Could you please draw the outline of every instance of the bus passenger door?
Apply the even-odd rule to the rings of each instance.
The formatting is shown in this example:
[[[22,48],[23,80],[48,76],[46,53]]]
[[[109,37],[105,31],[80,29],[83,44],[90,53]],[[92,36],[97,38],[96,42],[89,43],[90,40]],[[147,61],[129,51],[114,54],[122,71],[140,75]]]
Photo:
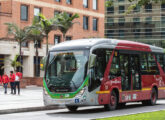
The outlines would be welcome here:
[[[133,55],[130,55],[130,64],[131,62],[130,66],[130,70],[132,82],[132,89],[135,90],[140,90],[141,88],[141,81],[140,68],[140,64],[139,55],[135,54],[131,54]]]
[[[120,59],[121,73],[122,85],[121,83],[122,91],[136,90],[140,90],[141,88],[141,83],[140,70],[140,66],[139,55],[135,54],[120,54]]]
[[[126,91],[131,90],[131,77],[129,75],[129,54],[120,54],[120,60],[121,74],[121,83],[122,91]]]

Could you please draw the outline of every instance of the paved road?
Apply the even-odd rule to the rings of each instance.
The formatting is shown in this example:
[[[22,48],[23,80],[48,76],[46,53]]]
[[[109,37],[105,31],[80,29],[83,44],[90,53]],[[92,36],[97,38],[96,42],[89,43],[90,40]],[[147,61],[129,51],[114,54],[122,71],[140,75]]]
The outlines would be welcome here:
[[[0,115],[0,120],[87,120],[97,118],[109,117],[128,114],[140,113],[144,112],[155,111],[165,109],[165,100],[159,100],[158,103],[158,105],[152,106],[143,106],[139,103],[130,104],[125,107],[126,108],[116,110],[114,111],[104,111],[103,107],[91,107],[79,108],[79,110],[78,111],[73,113],[74,112],[68,112],[68,110],[66,109],[58,110],[54,110],[44,111],[36,112],[18,113],[12,114]]]

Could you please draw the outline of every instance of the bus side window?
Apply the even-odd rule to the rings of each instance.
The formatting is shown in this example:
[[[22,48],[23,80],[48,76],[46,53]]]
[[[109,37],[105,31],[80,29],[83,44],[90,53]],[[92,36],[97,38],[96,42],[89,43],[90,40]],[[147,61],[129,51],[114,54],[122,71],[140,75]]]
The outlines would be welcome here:
[[[160,65],[162,67],[163,71],[165,71],[164,68],[163,59],[163,55],[161,54],[157,54],[156,57],[157,61]]]
[[[147,58],[147,55],[142,53],[140,56],[141,60],[140,59],[141,67],[141,73],[143,74],[147,74],[148,72]]]
[[[165,55],[163,55],[163,67],[164,65],[163,69],[165,73]]]
[[[152,74],[159,74],[159,70],[155,59],[153,54],[148,54],[148,63],[149,73]]]
[[[109,79],[113,79],[120,76],[121,74],[120,73],[119,60],[119,56],[117,51],[115,51],[115,53],[113,57],[113,60],[112,61],[110,70],[109,75]]]

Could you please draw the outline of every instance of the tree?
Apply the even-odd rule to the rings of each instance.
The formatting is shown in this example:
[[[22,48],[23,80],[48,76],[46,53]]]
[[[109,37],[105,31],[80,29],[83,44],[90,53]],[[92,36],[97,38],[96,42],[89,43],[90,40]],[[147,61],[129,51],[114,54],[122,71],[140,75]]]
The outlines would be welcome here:
[[[79,15],[77,13],[71,16],[71,18],[66,12],[62,12],[64,13],[57,14],[54,19],[55,19],[54,22],[60,31],[62,32],[63,36],[63,40],[64,42],[66,38],[66,34],[69,29],[74,25],[72,24],[79,23],[77,22],[73,22],[74,19],[79,18]]]
[[[46,40],[46,54],[48,54],[48,37],[49,33],[53,30],[57,30],[56,24],[54,24],[54,19],[47,19],[43,14],[39,14],[40,20],[40,24],[42,28],[43,33],[45,34]]]
[[[130,2],[130,6],[128,8],[126,12],[126,14],[130,13],[136,6],[141,6],[141,7],[146,5],[147,4],[154,3],[158,3],[165,4],[165,0],[127,0]],[[106,7],[114,6],[113,5],[114,0],[107,0],[105,3]]]
[[[36,71],[36,76],[38,76],[38,68],[37,70],[38,66],[38,43],[41,43],[43,41],[44,35],[42,32],[42,28],[41,27],[38,23],[38,19],[36,18],[34,18],[33,21],[32,25],[26,28],[28,32],[27,33],[27,37],[29,41],[33,41],[35,45],[36,51],[35,55],[36,53],[36,67],[35,65]]]
[[[18,42],[19,46],[19,58],[21,64],[21,59],[22,53],[21,55],[22,51],[22,43],[26,41],[27,39],[27,31],[25,26],[23,29],[22,29],[18,27],[15,23],[6,23],[4,24],[8,26],[7,31],[8,31],[8,35],[13,35],[15,40]],[[21,66],[19,70],[20,72],[21,70]]]
[[[6,67],[12,67],[15,73],[18,66],[19,67],[23,67],[21,63],[21,62],[18,61],[18,59],[19,55],[15,55],[14,59],[6,59],[10,62],[10,66],[2,66],[1,69],[4,69]]]

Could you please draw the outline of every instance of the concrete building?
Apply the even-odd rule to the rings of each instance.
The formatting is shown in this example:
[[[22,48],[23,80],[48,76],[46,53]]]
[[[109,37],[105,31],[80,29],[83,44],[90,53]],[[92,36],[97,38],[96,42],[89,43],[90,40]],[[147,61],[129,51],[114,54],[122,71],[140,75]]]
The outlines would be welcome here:
[[[130,3],[128,0],[116,0],[114,3],[114,5],[110,7],[107,7],[105,13],[105,36],[109,38],[113,38],[130,40],[142,42],[154,45],[159,46],[165,47],[165,41],[164,43],[165,37],[165,4],[159,4],[161,3],[154,4],[156,3],[146,5],[142,7],[137,6],[135,9],[128,14],[127,15],[123,14],[128,10],[128,5],[129,7]]]
[[[22,28],[25,26],[31,25],[33,18],[40,13],[44,14],[47,18],[53,18],[55,14],[57,14],[64,11],[68,13],[68,15],[72,15],[73,14],[78,13],[80,17],[76,20],[74,20],[78,22],[81,24],[74,24],[73,28],[72,28],[67,32],[66,39],[69,40],[73,40],[81,38],[83,38],[104,37],[104,1],[102,0],[0,0],[0,67],[5,65],[5,69],[0,69],[0,74],[2,74],[6,71],[9,75],[9,71],[13,69],[9,66],[9,61],[7,60],[8,58],[13,59],[16,54],[19,54],[19,48],[18,43],[14,41],[14,40],[7,37],[7,26],[3,24],[7,22],[11,22],[15,23]],[[22,63],[23,61],[23,76],[26,77],[34,77],[35,75],[35,51],[34,44],[33,42],[23,43],[22,54],[23,58]],[[49,35],[49,48],[54,45],[57,44],[63,40],[62,35],[60,31],[52,31]],[[39,57],[41,58],[46,55],[46,49],[45,40],[41,45],[39,49]],[[39,76],[43,76],[42,71]],[[38,68],[39,70],[39,66],[38,64]]]

